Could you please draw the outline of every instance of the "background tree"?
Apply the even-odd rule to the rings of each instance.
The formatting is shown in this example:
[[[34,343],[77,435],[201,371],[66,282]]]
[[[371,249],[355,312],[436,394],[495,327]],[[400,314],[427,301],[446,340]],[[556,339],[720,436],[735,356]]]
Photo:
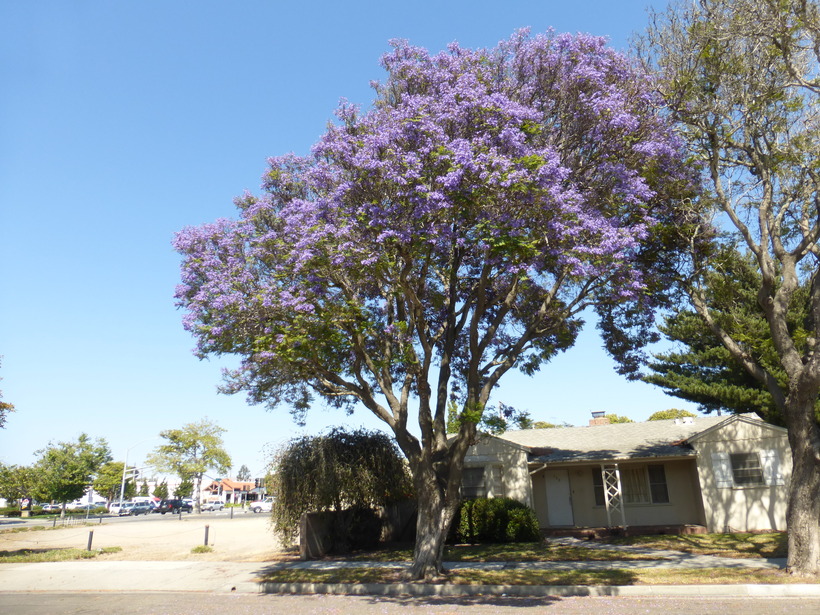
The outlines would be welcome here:
[[[820,279],[818,275],[820,220],[817,155],[820,132],[818,105],[820,62],[820,21],[817,3],[811,0],[700,0],[674,3],[665,13],[656,13],[641,46],[645,57],[660,70],[664,96],[689,142],[692,154],[703,164],[703,177],[708,189],[701,200],[713,206],[719,230],[704,224],[700,235],[693,236],[688,294],[693,308],[745,372],[766,387],[787,428],[793,461],[787,517],[789,532],[788,571],[803,575],[820,574],[820,430],[814,415],[820,389]],[[761,358],[748,337],[722,319],[720,294],[733,286],[732,271],[723,267],[740,248],[750,253],[758,275],[755,296],[770,336],[776,369]],[[795,308],[805,311],[806,319],[797,330],[790,327],[790,316]],[[720,275],[726,276],[720,288],[714,286]]]
[[[40,501],[55,501],[63,504],[61,515],[65,513],[65,503],[81,498],[92,484],[93,478],[104,464],[111,461],[111,453],[106,441],[100,438],[93,440],[83,432],[75,442],[59,442],[37,452],[38,458],[34,465],[36,481],[32,495]]]
[[[660,329],[666,338],[676,343],[674,351],[657,354],[649,365],[651,371],[643,380],[666,389],[668,394],[698,403],[703,412],[722,410],[739,413],[755,413],[763,419],[776,425],[785,426],[785,420],[765,382],[757,379],[729,351],[701,317],[692,309],[682,305],[665,319]],[[706,282],[703,287],[708,294],[713,319],[734,338],[743,340],[744,350],[775,379],[783,391],[788,388],[788,376],[780,363],[765,315],[757,299],[757,292],[761,285],[760,275],[752,258],[742,256],[733,250],[726,250],[721,257],[724,264],[712,271],[704,272]],[[810,290],[804,280],[787,314],[788,327],[794,337],[806,338],[809,334],[805,327]],[[820,420],[820,400],[815,405],[815,416]],[[723,275],[730,270],[731,276]]]
[[[534,426],[529,411],[519,410],[512,406],[499,402],[497,409],[494,405],[487,405],[476,427],[478,432],[499,435],[510,429],[529,429]],[[458,433],[463,419],[456,402],[452,399],[448,405],[447,432],[453,434]]]
[[[174,497],[179,498],[191,498],[193,493],[194,487],[193,481],[189,479],[183,479],[177,486],[174,491]]]
[[[25,497],[31,497],[34,492],[37,480],[34,468],[25,466],[9,465],[0,464],[0,497],[12,502],[18,501]]]
[[[631,423],[635,421],[625,416],[618,415],[613,413],[604,415],[609,419],[610,424],[621,423]]]
[[[690,412],[686,410],[673,408],[656,412],[649,416],[648,421],[680,419],[688,417],[698,417],[695,413]]]
[[[111,461],[101,466],[93,483],[94,490],[110,502],[118,500],[121,493],[124,464],[123,462]],[[126,478],[123,494],[124,499],[129,499],[136,495],[136,485],[133,478]]]
[[[148,484],[146,479],[143,479],[142,483],[139,489],[139,496],[145,497],[149,496],[149,489]]]
[[[243,464],[239,469],[236,475],[237,480],[245,482],[246,481],[250,481],[252,477],[249,468]]]
[[[412,493],[412,482],[406,465],[395,445],[388,436],[380,432],[363,430],[349,432],[335,428],[325,435],[309,436],[293,439],[278,452],[274,460],[271,481],[276,504],[273,510],[274,525],[286,544],[293,541],[298,531],[302,514],[307,512],[340,511],[349,508],[373,508],[406,498]]]
[[[0,428],[4,428],[8,413],[13,412],[15,407],[12,404],[2,401],[2,391],[0,391]]]
[[[167,499],[169,494],[169,490],[165,479],[163,479],[161,483],[157,483],[155,487],[153,492],[153,496],[160,499]]]
[[[656,106],[649,80],[628,59],[607,48],[603,38],[549,34],[532,37],[523,32],[490,50],[468,50],[455,45],[435,56],[401,41],[382,60],[388,79],[376,87],[376,102],[367,113],[345,103],[309,157],[288,156],[271,159],[263,196],[237,199],[241,218],[183,230],[174,245],[184,257],[178,300],[188,311],[184,324],[197,337],[199,355],[238,354],[242,366],[229,376],[224,392],[247,391],[251,402],[290,406],[298,420],[317,395],[331,404],[366,407],[389,427],[412,469],[419,508],[412,578],[439,575],[445,538],[459,503],[463,460],[496,385],[511,368],[530,373],[575,342],[585,310],[596,310],[606,347],[627,374],[638,368],[640,346],[649,340],[654,311],[676,265],[673,229],[687,224],[674,200],[690,189],[690,178],[677,141]],[[456,398],[461,424],[455,437],[447,436],[447,403]],[[413,412],[417,428],[408,427]]]
[[[193,496],[195,512],[201,513],[200,496],[202,478],[206,471],[212,469],[225,474],[231,466],[231,460],[224,447],[221,435],[227,430],[206,419],[197,422],[186,424],[182,428],[162,431],[159,435],[168,442],[158,446],[148,458],[147,463],[161,472],[171,472],[184,480],[193,480]]]

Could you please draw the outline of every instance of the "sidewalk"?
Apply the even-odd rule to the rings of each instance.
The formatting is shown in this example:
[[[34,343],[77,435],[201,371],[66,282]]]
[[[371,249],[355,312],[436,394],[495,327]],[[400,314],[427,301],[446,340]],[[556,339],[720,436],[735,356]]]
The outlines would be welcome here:
[[[453,596],[464,595],[591,596],[820,596],[820,585],[802,584],[767,585],[643,585],[611,587],[607,586],[477,586],[400,583],[389,585],[368,584],[354,585],[330,584],[260,584],[255,579],[265,571],[284,568],[328,569],[346,567],[407,567],[407,563],[355,562],[303,562],[281,563],[250,562],[174,561],[79,561],[69,562],[0,565],[0,592],[146,592],[283,593]],[[674,557],[655,561],[500,563],[446,563],[445,567],[453,569],[464,568],[504,569],[527,568],[579,569],[602,568],[635,568],[656,566],[689,568],[708,567],[781,567],[782,561],[741,560],[674,553]]]

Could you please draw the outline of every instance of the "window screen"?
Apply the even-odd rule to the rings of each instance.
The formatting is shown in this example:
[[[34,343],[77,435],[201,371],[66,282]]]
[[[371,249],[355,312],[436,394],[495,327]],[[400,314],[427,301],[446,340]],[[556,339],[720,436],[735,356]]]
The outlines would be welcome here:
[[[486,491],[484,479],[484,467],[475,467],[473,468],[464,468],[462,475],[462,496],[466,499],[472,499],[486,497]]]
[[[750,485],[761,485],[765,484],[759,457],[757,453],[740,453],[730,455],[730,459],[734,483],[739,486]]]
[[[669,503],[669,496],[664,467],[663,465],[648,465],[647,470],[652,503]]]

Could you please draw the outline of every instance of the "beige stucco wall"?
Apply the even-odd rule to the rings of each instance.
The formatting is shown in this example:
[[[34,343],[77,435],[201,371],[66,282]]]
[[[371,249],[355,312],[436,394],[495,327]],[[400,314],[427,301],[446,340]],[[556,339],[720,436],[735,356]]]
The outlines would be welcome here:
[[[666,504],[626,504],[625,511],[627,525],[659,525],[702,524],[704,520],[696,471],[696,465],[693,459],[685,460],[652,460],[652,464],[663,464],[665,472],[670,503]],[[578,465],[567,467],[570,484],[574,525],[578,527],[606,527],[608,523],[605,506],[596,506],[593,485],[593,470],[600,472],[600,465]],[[549,527],[547,494],[543,471],[532,476],[532,487],[534,506],[541,527]],[[647,465],[647,461],[620,463],[621,468],[633,468]],[[612,519],[613,525],[621,525],[620,515]]]
[[[470,447],[465,458],[465,467],[485,467],[485,485],[488,497],[509,497],[533,507],[531,483],[527,466],[527,455],[521,448],[496,438],[482,438],[478,443]]]
[[[754,424],[744,421],[735,421],[718,430],[710,432],[693,439],[692,444],[698,454],[698,463],[700,486],[704,496],[706,524],[710,531],[723,532],[729,528],[740,531],[771,530],[785,530],[788,487],[792,463],[786,432],[763,423]],[[712,454],[718,452],[731,454],[758,452],[762,450],[775,450],[779,457],[779,465],[783,480],[783,485],[774,485],[719,488],[715,478],[715,472],[712,466]]]

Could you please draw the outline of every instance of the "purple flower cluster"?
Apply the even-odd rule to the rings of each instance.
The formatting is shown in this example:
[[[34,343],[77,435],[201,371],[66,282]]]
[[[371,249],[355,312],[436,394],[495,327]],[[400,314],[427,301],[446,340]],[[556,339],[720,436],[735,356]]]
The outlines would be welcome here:
[[[437,357],[479,366],[486,377],[496,367],[530,357],[535,364],[573,341],[576,315],[586,307],[640,302],[644,316],[653,303],[644,299],[660,274],[651,258],[660,230],[676,221],[675,199],[691,185],[681,146],[660,113],[649,81],[627,58],[606,47],[602,38],[519,32],[493,49],[470,50],[454,44],[435,56],[404,41],[392,41],[392,51],[381,58],[388,79],[374,85],[377,99],[366,112],[344,101],[337,110],[338,122],[327,130],[306,158],[293,155],[270,158],[262,195],[238,198],[239,218],[181,231],[174,244],[184,258],[177,300],[186,309],[185,326],[197,336],[200,354],[231,352],[246,358],[236,378],[261,401],[278,388],[305,380],[329,397],[343,391],[361,398],[370,387],[383,388]]]

